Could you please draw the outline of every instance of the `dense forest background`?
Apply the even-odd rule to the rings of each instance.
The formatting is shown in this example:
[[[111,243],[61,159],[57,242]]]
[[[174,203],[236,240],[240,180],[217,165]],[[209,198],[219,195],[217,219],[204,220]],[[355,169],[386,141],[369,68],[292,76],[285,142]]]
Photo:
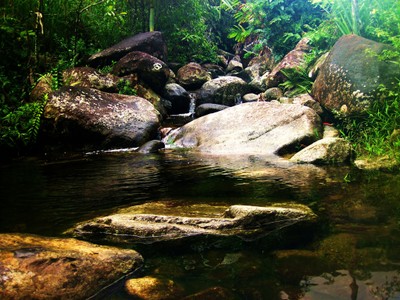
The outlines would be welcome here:
[[[307,36],[311,39],[314,49],[309,58],[311,62],[330,48],[341,35],[353,33],[381,42],[393,45],[393,51],[384,52],[379,59],[392,60],[400,54],[400,1],[396,0],[208,0],[201,1],[189,0],[16,0],[2,0],[0,7],[0,149],[9,149],[16,153],[23,152],[34,147],[40,124],[40,119],[46,99],[38,103],[29,103],[29,93],[41,77],[51,74],[55,90],[61,85],[60,72],[67,68],[85,64],[87,58],[91,55],[137,33],[154,29],[163,32],[168,45],[169,61],[183,63],[194,61],[202,63],[217,61],[217,55],[223,51],[237,53],[246,58],[258,55],[267,47],[272,50],[278,62],[302,37]],[[398,90],[391,93],[398,100]]]

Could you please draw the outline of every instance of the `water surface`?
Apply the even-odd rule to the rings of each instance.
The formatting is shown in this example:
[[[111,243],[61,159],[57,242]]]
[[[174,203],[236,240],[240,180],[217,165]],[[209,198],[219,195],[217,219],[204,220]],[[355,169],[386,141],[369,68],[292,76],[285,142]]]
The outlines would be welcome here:
[[[279,232],[265,240],[239,244],[235,247],[227,248],[217,244],[194,248],[189,245],[179,245],[179,249],[137,247],[146,260],[146,265],[138,276],[152,275],[173,280],[182,287],[185,296],[214,287],[220,287],[234,299],[400,299],[400,225],[400,174],[380,172],[363,172],[347,167],[317,167],[310,165],[294,165],[283,162],[267,163],[263,157],[222,157],[200,156],[188,153],[168,151],[158,155],[139,155],[135,153],[102,153],[86,155],[66,160],[24,159],[3,164],[0,168],[0,232],[22,232],[50,236],[60,236],[77,222],[112,213],[118,209],[152,201],[171,201],[175,205],[191,203],[267,205],[273,203],[301,203],[310,206],[321,219],[316,228],[311,228],[294,236]],[[132,299],[117,285],[99,296],[98,299]]]

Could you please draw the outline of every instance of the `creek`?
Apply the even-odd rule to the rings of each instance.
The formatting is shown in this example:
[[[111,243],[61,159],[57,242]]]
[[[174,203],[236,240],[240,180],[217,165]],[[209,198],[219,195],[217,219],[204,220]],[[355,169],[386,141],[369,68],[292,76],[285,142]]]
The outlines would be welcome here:
[[[99,152],[61,160],[31,158],[4,163],[0,167],[0,232],[18,232],[52,236],[63,236],[63,232],[78,222],[113,213],[118,209],[154,201],[166,201],[172,205],[203,204],[227,205],[240,204],[265,206],[274,203],[299,203],[307,205],[319,216],[319,222],[312,227],[294,235],[289,232],[276,232],[258,241],[239,243],[228,248],[217,244],[180,244],[176,247],[137,245],[133,247],[145,257],[145,265],[139,273],[130,276],[156,276],[171,279],[182,287],[185,296],[219,286],[234,299],[400,299],[400,173],[361,171],[351,167],[296,165],[281,163],[267,163],[259,157],[215,157],[167,150],[162,154],[145,155],[129,152]],[[98,294],[95,299],[130,299],[120,283]]]

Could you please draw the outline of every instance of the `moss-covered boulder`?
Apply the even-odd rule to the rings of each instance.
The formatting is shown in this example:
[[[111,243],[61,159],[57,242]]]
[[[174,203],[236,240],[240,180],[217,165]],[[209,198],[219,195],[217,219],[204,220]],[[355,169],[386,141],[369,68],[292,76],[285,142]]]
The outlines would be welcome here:
[[[331,111],[341,111],[347,114],[362,112],[369,108],[371,103],[379,99],[379,95],[380,85],[384,85],[388,88],[393,87],[396,83],[396,78],[400,78],[400,69],[398,63],[381,60],[376,56],[386,50],[391,50],[390,46],[363,38],[355,35],[347,35],[340,38],[333,47],[321,68],[313,86],[312,93],[315,99],[321,103],[325,108]]]
[[[60,147],[64,150],[68,149],[93,150],[115,147],[136,147],[156,137],[158,128],[160,124],[159,113],[150,102],[140,97],[106,93],[95,89],[76,87],[65,87],[51,94],[44,110],[43,123],[41,136],[43,144],[54,147]]]

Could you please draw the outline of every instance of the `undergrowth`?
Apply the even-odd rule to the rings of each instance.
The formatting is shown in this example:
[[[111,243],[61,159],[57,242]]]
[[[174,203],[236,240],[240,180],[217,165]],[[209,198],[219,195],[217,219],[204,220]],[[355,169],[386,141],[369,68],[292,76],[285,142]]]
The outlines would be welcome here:
[[[358,157],[365,157],[372,158],[385,156],[400,163],[400,81],[399,81],[396,89],[389,90],[381,85],[380,92],[381,96],[379,100],[374,101],[365,113],[355,116],[344,116],[336,112],[336,117],[338,121],[337,125],[343,136],[352,143],[354,149]]]

